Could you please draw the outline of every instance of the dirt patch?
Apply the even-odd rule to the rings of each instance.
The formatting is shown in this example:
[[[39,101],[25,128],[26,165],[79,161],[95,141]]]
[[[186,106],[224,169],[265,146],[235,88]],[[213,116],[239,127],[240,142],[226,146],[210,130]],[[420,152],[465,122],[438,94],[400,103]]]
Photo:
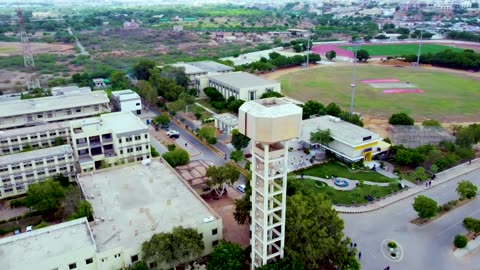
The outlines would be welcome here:
[[[62,55],[66,55],[75,54],[75,50],[74,45],[69,44],[53,43],[45,43],[31,42],[30,45],[33,54],[48,54],[50,53]],[[19,42],[0,42],[0,56],[9,56],[22,55],[23,51],[22,44]]]

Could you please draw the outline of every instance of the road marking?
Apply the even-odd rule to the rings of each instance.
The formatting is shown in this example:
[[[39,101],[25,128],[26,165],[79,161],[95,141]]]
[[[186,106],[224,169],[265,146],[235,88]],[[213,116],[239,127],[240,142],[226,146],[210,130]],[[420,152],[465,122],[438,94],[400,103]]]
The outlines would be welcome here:
[[[456,226],[461,223],[463,223],[463,220],[461,220],[450,226],[444,230],[438,233],[436,236],[438,236],[442,234]],[[479,212],[480,212],[480,208],[479,210],[477,210],[474,212],[468,215],[469,216],[471,216]]]

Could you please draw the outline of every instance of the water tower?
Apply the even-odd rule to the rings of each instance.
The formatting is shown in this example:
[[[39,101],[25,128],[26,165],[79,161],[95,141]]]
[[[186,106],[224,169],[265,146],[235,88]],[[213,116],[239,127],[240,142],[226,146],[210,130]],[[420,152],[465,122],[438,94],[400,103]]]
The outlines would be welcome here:
[[[266,264],[270,261],[284,256],[285,229],[288,152],[288,140],[299,137],[301,129],[302,117],[302,108],[277,97],[246,102],[239,108],[239,131],[252,140],[252,162],[251,166],[252,174],[251,184],[253,193],[251,197],[252,207],[251,215],[252,219],[251,230],[252,263],[251,268],[253,270]]]

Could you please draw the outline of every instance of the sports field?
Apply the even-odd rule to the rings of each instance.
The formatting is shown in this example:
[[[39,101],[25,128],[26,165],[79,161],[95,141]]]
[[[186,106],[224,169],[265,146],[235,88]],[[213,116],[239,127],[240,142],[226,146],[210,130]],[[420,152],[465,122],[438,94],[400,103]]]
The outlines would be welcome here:
[[[364,45],[359,49],[364,49],[368,51],[371,56],[398,56],[410,54],[418,54],[418,44],[387,44],[385,45]],[[463,51],[463,49],[446,46],[442,45],[432,44],[422,44],[422,53],[436,53],[447,49],[451,49],[453,51]],[[353,50],[351,46],[339,46],[340,48],[351,51]]]
[[[480,79],[428,69],[418,69],[410,67],[372,66],[360,64],[357,70],[357,83],[355,103],[355,111],[363,114],[386,119],[393,113],[404,112],[411,114],[418,120],[425,118],[431,118],[446,121],[480,121],[480,107],[477,103],[480,99]],[[353,70],[351,66],[326,66],[321,68],[302,70],[281,76],[278,80],[281,81],[283,93],[296,99],[304,101],[312,99],[327,104],[331,102],[335,102],[347,111],[350,106],[352,74]],[[383,89],[373,87],[366,83],[361,83],[360,80],[379,79],[386,79],[398,79],[403,83],[408,82],[423,90],[423,93],[411,93],[383,94]]]

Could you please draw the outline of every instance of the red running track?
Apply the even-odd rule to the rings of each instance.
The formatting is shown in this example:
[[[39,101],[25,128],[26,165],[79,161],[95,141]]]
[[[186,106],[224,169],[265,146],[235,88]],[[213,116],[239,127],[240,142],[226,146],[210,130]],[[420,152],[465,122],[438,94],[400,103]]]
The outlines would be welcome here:
[[[332,50],[336,52],[337,57],[346,57],[353,58],[354,56],[353,52],[340,48],[339,45],[347,45],[345,44],[324,44],[320,45],[316,45],[312,47],[312,51],[317,54],[318,54],[322,57],[325,57],[326,52],[331,51],[333,51]]]

